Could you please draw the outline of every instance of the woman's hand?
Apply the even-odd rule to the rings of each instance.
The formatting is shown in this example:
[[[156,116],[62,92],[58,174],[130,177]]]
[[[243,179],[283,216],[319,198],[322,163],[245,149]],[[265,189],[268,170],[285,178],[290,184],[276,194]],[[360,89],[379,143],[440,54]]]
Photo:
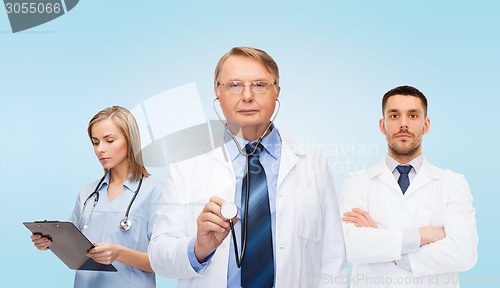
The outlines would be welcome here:
[[[31,239],[35,247],[40,250],[48,250],[50,245],[53,243],[46,237],[42,237],[42,235],[38,234],[32,234],[31,237]]]
[[[112,243],[102,242],[104,243],[94,244],[95,247],[89,250],[86,254],[87,257],[91,258],[95,261],[102,264],[110,264],[114,261],[119,257],[120,249],[121,246]]]

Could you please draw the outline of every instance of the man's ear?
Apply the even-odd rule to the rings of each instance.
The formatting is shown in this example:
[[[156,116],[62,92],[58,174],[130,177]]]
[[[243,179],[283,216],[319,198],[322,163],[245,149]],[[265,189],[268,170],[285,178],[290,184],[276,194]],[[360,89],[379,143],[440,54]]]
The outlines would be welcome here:
[[[424,124],[423,133],[424,135],[428,133],[430,129],[430,118],[426,118]]]
[[[379,128],[382,134],[386,135],[386,131],[385,120],[386,119],[382,118],[379,121]]]

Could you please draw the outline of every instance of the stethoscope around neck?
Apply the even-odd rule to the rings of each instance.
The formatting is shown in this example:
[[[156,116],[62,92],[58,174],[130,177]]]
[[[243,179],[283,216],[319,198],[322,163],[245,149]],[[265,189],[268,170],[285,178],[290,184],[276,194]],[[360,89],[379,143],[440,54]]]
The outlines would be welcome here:
[[[80,224],[82,224],[85,210],[88,202],[94,196],[94,201],[90,215],[88,219],[85,224],[79,230],[83,230],[88,228],[87,224],[89,223],[92,217],[95,207],[99,200],[99,194],[98,190],[101,185],[105,179],[106,175],[104,175],[96,186],[93,192],[88,196],[84,202],[80,219]],[[143,181],[143,177],[141,177],[140,181],[128,206],[124,218],[120,222],[119,226],[121,231],[127,231],[131,228],[132,224],[131,220],[128,218],[131,207],[141,187]]]
[[[241,266],[245,251],[247,239],[247,225],[248,221],[245,220],[242,229],[243,229],[242,236],[242,244],[241,253],[239,253],[236,236],[232,219],[237,216],[237,206],[232,202],[226,202],[221,205],[220,212],[223,218],[229,222],[234,246],[235,258],[237,266],[239,269]],[[220,98],[215,98],[213,102],[213,107],[216,114],[221,123],[222,123],[234,142],[240,154],[246,158],[246,175],[249,175],[249,157],[255,153],[260,143],[269,130],[277,116],[280,108],[280,101],[276,98],[277,107],[271,119],[269,124],[261,136],[257,139],[255,147],[251,153],[246,153],[241,146],[236,137],[230,130],[226,123],[223,120],[216,108],[215,104]],[[249,185],[250,181],[246,181],[245,194],[245,201],[244,218],[242,219],[248,219]]]

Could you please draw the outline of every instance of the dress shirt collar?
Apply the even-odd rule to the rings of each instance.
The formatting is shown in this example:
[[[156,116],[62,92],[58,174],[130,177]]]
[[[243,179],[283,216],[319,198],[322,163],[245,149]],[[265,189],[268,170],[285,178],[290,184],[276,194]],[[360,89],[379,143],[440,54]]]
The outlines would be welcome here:
[[[415,171],[415,173],[419,173],[418,172],[422,166],[424,158],[423,154],[420,155],[408,163],[400,163],[393,158],[389,155],[387,153],[386,160],[386,164],[391,172],[395,172],[394,171],[398,165],[411,165]]]
[[[262,139],[261,143],[265,149],[274,159],[278,159],[279,157],[281,141],[281,137],[277,128],[276,129],[273,123],[270,128],[271,132],[264,138]],[[224,140],[231,160],[234,161],[240,154],[238,148],[234,142],[231,138],[231,136],[227,130],[226,130],[224,134]],[[249,141],[237,136],[235,138],[238,142],[242,150],[244,151],[245,147],[251,141]]]

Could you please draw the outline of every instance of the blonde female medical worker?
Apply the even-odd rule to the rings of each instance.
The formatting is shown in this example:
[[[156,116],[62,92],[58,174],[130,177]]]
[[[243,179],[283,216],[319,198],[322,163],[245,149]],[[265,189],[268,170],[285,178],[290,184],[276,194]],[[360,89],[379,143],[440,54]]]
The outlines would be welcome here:
[[[124,108],[114,105],[99,112],[90,120],[88,127],[88,133],[96,155],[104,169],[104,176],[99,180],[86,186],[79,192],[75,207],[70,219],[96,246],[88,252],[87,256],[102,264],[113,264],[118,272],[86,271],[76,271],[74,287],[155,287],[155,276],[150,265],[147,250],[155,220],[155,205],[160,197],[162,190],[160,183],[152,178],[142,163],[139,132],[137,124],[132,114]],[[47,250],[51,243],[48,239],[39,235],[32,235],[31,238],[35,246],[40,250]]]

